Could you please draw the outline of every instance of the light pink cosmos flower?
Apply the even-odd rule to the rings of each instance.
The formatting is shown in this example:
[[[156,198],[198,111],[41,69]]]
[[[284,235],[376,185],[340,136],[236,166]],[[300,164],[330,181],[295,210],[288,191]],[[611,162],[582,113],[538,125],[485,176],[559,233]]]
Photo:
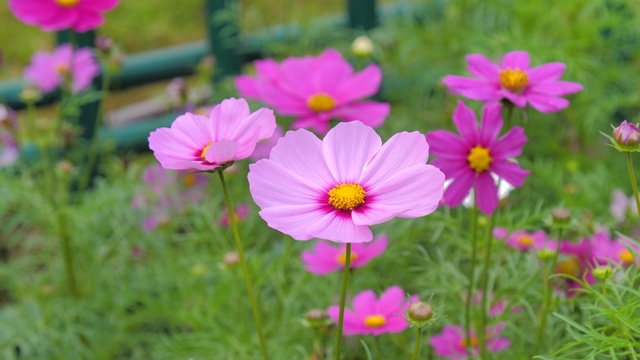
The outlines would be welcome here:
[[[250,191],[254,200],[261,209],[260,215],[271,227],[299,240],[318,238],[343,243],[371,242],[373,236],[369,226],[386,222],[395,217],[412,218],[424,216],[436,210],[443,191],[444,176],[437,168],[426,164],[428,157],[428,145],[423,135],[416,132],[402,132],[395,135],[383,145],[375,130],[358,121],[337,124],[322,141],[307,130],[288,131],[272,150],[269,158],[250,165],[249,179]]]
[[[211,110],[209,117],[189,113],[179,116],[173,123],[170,128],[160,128],[150,134],[149,139],[149,145],[154,154],[163,167],[167,169],[181,170],[192,169],[203,171],[214,171],[219,170],[237,160],[245,159],[253,153],[257,142],[269,138],[276,127],[275,117],[270,109],[262,108],[252,114],[247,103],[244,99],[235,99],[231,98],[223,101]]]
[[[342,244],[338,246],[330,245],[322,241],[318,241],[315,245],[312,251],[303,251],[301,257],[305,265],[306,270],[317,275],[325,275],[344,268],[346,259],[346,244]],[[357,268],[366,265],[369,261],[383,253],[386,249],[388,245],[388,239],[386,235],[380,235],[369,243],[363,243],[353,244],[350,255],[350,268]]]
[[[24,72],[24,76],[27,81],[34,84],[41,91],[45,93],[50,92],[65,84],[66,79],[70,76],[71,82],[71,92],[79,92],[85,90],[90,86],[93,80],[100,72],[100,68],[94,57],[91,48],[84,48],[74,51],[70,44],[64,44],[57,47],[53,53],[43,52],[38,52],[32,57],[30,65],[25,68]]]
[[[256,161],[264,158],[268,158],[270,153],[272,149],[277,143],[280,138],[283,137],[284,133],[283,129],[279,126],[277,126],[272,135],[272,136],[267,139],[261,141],[257,143],[254,151],[250,157],[251,160]]]
[[[411,301],[405,299],[405,294],[404,290],[397,286],[392,286],[385,291],[378,300],[374,291],[368,290],[362,292],[353,297],[353,310],[349,309],[344,309],[344,319],[343,330],[345,336],[362,335],[370,334],[376,336],[386,333],[396,333],[401,332],[409,327],[409,323],[406,319],[405,314],[412,302],[417,302],[419,298],[415,295],[411,297]],[[330,318],[336,323],[338,323],[340,310],[338,304],[328,308],[327,312]]]
[[[57,31],[71,28],[77,32],[85,32],[96,28],[104,23],[103,13],[113,9],[118,5],[119,0],[9,0],[8,5],[15,17],[26,24],[39,26],[44,31]]]
[[[260,60],[255,62],[257,77],[243,75],[236,78],[236,86],[242,97],[257,99],[274,108],[277,113],[287,116],[293,116],[297,118],[292,125],[293,128],[311,128],[321,134],[325,134],[329,128],[329,121],[336,118],[345,121],[358,120],[369,126],[376,127],[382,125],[390,111],[390,104],[363,100],[377,93],[381,83],[382,73],[377,65],[371,64],[359,73],[354,73],[353,67],[347,62],[337,50],[329,49],[317,57],[307,56],[299,58],[291,57],[279,64],[272,59]]]
[[[524,51],[514,51],[506,54],[499,65],[493,63],[484,56],[477,54],[471,54],[466,57],[469,72],[476,78],[469,78],[452,75],[446,76],[443,81],[450,91],[468,98],[484,102],[494,102],[506,99],[519,108],[523,108],[528,104],[540,112],[547,113],[558,111],[567,107],[570,102],[562,97],[563,96],[581,91],[583,87],[578,83],[559,80],[565,70],[566,64],[554,62],[531,68],[529,54]]]
[[[509,234],[508,230],[497,226],[493,231],[493,236],[499,239],[506,239],[505,243],[509,246],[521,251],[535,250],[539,251],[544,250],[556,251],[557,247],[557,241],[554,239],[550,239],[544,231],[540,230],[531,233],[524,230],[517,230]]]
[[[473,188],[477,194],[478,208],[489,217],[499,205],[498,191],[492,172],[515,187],[522,186],[529,172],[510,159],[521,154],[523,146],[528,140],[521,127],[515,126],[500,138],[498,137],[503,125],[500,104],[488,104],[484,106],[480,127],[478,127],[475,113],[460,100],[453,116],[453,122],[460,133],[460,137],[450,131],[442,130],[428,132],[427,140],[431,147],[432,155],[439,157],[431,163],[442,170],[448,179],[454,180],[444,193],[444,203],[449,206],[454,207],[461,203]]]
[[[465,360],[469,359],[466,346],[471,345],[472,349],[472,359],[478,357],[480,352],[479,344],[479,340],[475,332],[471,331],[470,342],[472,344],[467,344],[464,327],[458,325],[445,325],[441,333],[431,336],[429,343],[433,348],[436,355],[454,360]],[[510,347],[510,339],[498,337],[500,333],[505,326],[505,322],[500,322],[496,327],[487,327],[486,333],[487,335],[487,350],[491,352],[498,352]]]
[[[610,205],[610,211],[614,218],[617,223],[622,223],[627,219],[627,215],[631,215],[637,218],[638,216],[638,212],[634,197],[627,197],[622,190],[618,189],[614,189],[612,196],[612,201]]]

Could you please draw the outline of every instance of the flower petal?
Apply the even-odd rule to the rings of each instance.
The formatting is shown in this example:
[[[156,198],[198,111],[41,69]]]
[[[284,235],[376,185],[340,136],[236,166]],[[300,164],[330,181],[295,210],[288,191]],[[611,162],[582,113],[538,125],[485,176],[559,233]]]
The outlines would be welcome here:
[[[358,101],[360,102],[352,103],[340,107],[332,117],[338,118],[344,121],[351,121],[358,120],[368,126],[376,128],[383,124],[390,112],[390,104],[372,101]]]
[[[347,79],[343,80],[333,95],[334,95],[339,104],[346,104],[356,100],[368,97],[376,94],[380,87],[382,77],[382,73],[379,66],[375,64],[371,64],[363,70]]]
[[[537,110],[544,113],[549,113],[558,111],[568,107],[569,101],[563,98],[553,96],[549,96],[538,94],[527,94],[528,100],[531,106]]]
[[[562,96],[578,92],[583,90],[583,86],[580,84],[575,82],[561,81],[555,81],[531,85],[527,90],[527,94],[531,94],[534,93],[542,95],[555,96]]]
[[[461,135],[467,146],[474,146],[478,144],[479,139],[479,135],[477,119],[475,113],[461,101],[458,101],[458,105],[453,114],[453,122]]]
[[[430,153],[435,156],[448,159],[466,159],[469,152],[469,148],[463,139],[450,131],[444,130],[435,130],[437,131],[432,131],[427,134],[427,140],[429,147]]]
[[[228,141],[222,141],[212,143],[207,149],[205,153],[205,158],[209,163],[218,164],[224,164],[228,162],[232,161],[236,159],[236,153],[238,149],[238,144],[234,142]]]
[[[507,158],[519,156],[522,152],[523,146],[529,140],[524,134],[524,129],[519,126],[515,126],[501,137],[493,146],[490,153],[491,157],[496,160],[502,160]]]
[[[451,207],[455,207],[462,203],[464,199],[469,193],[471,189],[475,184],[476,178],[476,173],[470,169],[458,177],[454,179],[452,183],[448,186],[444,193],[444,200],[445,204]]]
[[[538,84],[536,83],[551,81],[560,79],[566,69],[566,65],[563,63],[557,62],[553,62],[529,69],[527,72],[528,79],[530,84]]]
[[[476,184],[476,194],[478,209],[490,217],[498,206],[499,200],[497,187],[493,178],[487,170],[478,176]]]
[[[368,242],[373,239],[372,233],[368,226],[360,225],[356,225],[348,213],[344,214],[340,211],[335,210],[325,214],[318,222],[314,223],[307,222],[304,226],[310,234],[315,237],[341,243],[355,243]]]
[[[513,51],[508,53],[504,56],[502,61],[501,68],[519,69],[525,71],[529,70],[530,65],[530,61],[529,54],[525,51]]]
[[[358,121],[353,121],[339,124],[328,132],[323,142],[323,152],[326,163],[334,178],[338,184],[354,183],[358,183],[365,165],[380,148],[382,144],[380,138],[374,130]]]
[[[452,93],[464,96],[470,99],[486,102],[500,100],[503,96],[499,93],[500,87],[498,81],[492,81],[484,79],[475,79],[452,75],[447,75],[443,80],[443,82]]]
[[[491,170],[501,178],[516,187],[522,186],[527,176],[529,175],[530,171],[522,169],[516,162],[504,160],[502,161],[494,161],[491,165]]]
[[[503,121],[501,113],[502,108],[498,102],[493,104],[488,104],[483,107],[483,113],[479,137],[480,145],[486,148],[490,148],[491,146],[497,138],[503,126]]]
[[[468,69],[469,73],[479,77],[490,79],[498,79],[500,70],[498,66],[485,57],[481,55],[477,54],[472,54],[465,57],[468,65]]]

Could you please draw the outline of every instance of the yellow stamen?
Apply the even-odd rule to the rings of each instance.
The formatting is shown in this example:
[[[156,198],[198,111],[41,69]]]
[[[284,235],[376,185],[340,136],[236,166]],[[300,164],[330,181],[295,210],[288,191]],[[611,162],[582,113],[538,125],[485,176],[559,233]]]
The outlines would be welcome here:
[[[580,273],[580,266],[579,261],[574,257],[572,257],[560,263],[557,270],[558,273],[569,275],[577,278]]]
[[[620,256],[621,261],[625,263],[626,265],[630,264],[634,262],[634,256],[630,250],[626,249],[625,250],[621,252],[619,256]]]
[[[213,143],[209,142],[208,142],[206,146],[203,149],[200,156],[203,161],[207,161],[205,155],[208,149],[211,145]]]
[[[470,336],[469,340],[471,347],[478,347],[479,345],[479,341],[477,337],[478,336],[473,335],[471,336]],[[460,347],[465,348],[467,348],[468,347],[466,339],[467,338],[463,338],[460,342]]]
[[[365,318],[364,323],[366,327],[371,328],[378,328],[385,325],[386,323],[386,319],[384,316],[380,315],[370,315]]]
[[[80,1],[81,0],[55,0],[56,3],[61,6],[66,7],[73,7],[77,5]]]
[[[59,63],[55,64],[55,69],[58,74],[63,75],[67,74],[69,72],[69,68],[68,65],[62,62],[57,62]]]
[[[365,203],[365,196],[366,194],[363,188],[358,184],[341,184],[336,186],[329,191],[329,196],[328,203],[338,210],[351,210]]]
[[[520,93],[528,85],[529,81],[527,74],[523,71],[518,68],[513,69],[509,69],[501,70],[500,73],[499,81],[502,87],[508,90],[513,92]]]
[[[525,247],[530,247],[534,244],[534,240],[531,236],[527,235],[522,235],[517,240],[519,244]]]
[[[346,252],[343,251],[343,252],[339,254],[336,258],[336,261],[341,264],[344,265],[346,262]],[[358,258],[357,254],[352,251],[350,255],[350,263],[352,263]]]
[[[479,145],[471,149],[467,159],[471,168],[475,170],[477,173],[481,173],[489,169],[492,159],[490,155],[490,150]]]
[[[335,108],[337,104],[336,103],[335,99],[331,96],[327,94],[323,93],[313,94],[307,101],[307,104],[309,108],[315,112],[324,112],[329,111]]]
[[[196,177],[195,174],[191,173],[186,175],[185,175],[183,179],[183,185],[185,188],[189,188],[193,186],[194,185],[196,181]]]

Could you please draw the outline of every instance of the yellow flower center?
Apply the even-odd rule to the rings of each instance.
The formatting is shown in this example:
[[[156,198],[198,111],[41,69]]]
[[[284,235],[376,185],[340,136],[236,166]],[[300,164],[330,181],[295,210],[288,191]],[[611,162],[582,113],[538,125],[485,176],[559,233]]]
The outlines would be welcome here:
[[[500,71],[499,81],[502,87],[510,91],[514,92],[519,93],[528,85],[529,81],[527,74],[523,71],[518,68],[513,69],[506,69]]]
[[[346,262],[346,253],[344,250],[343,252],[339,254],[336,258],[336,261],[341,264],[344,265]],[[352,252],[351,251],[350,258],[350,263],[353,263],[358,257],[356,253]]]
[[[364,323],[366,327],[371,328],[378,328],[385,325],[386,323],[386,319],[384,316],[380,315],[370,315],[365,318]]]
[[[490,155],[490,150],[479,145],[471,149],[467,159],[471,168],[475,170],[477,173],[481,173],[489,169],[492,159]]]
[[[77,5],[80,1],[81,0],[55,0],[56,3],[61,6],[66,7],[73,7]]]
[[[576,258],[572,257],[560,263],[557,270],[558,273],[569,275],[577,278],[580,273],[580,266],[579,262]]]
[[[69,68],[68,65],[62,62],[59,62],[55,64],[55,69],[58,74],[63,75],[67,74],[69,72]]]
[[[351,210],[365,203],[365,196],[366,194],[363,188],[358,184],[341,184],[336,186],[329,191],[329,196],[328,203],[338,210]]]
[[[620,256],[621,261],[628,265],[634,262],[634,256],[630,250],[626,249],[622,251],[619,256]]]
[[[196,180],[195,174],[191,173],[184,176],[183,181],[183,185],[185,188],[189,188],[193,186],[195,184]]]
[[[200,155],[200,156],[203,161],[207,161],[205,155],[208,149],[211,145],[213,143],[209,142],[208,142],[206,146],[203,149]]]
[[[523,235],[518,238],[518,243],[525,247],[530,247],[534,244],[534,240],[531,236],[527,235]]]
[[[473,335],[469,337],[470,346],[473,347],[478,347],[479,345],[479,341],[477,337],[478,336]],[[468,346],[467,342],[466,337],[460,340],[460,347],[465,348],[469,347]]]
[[[324,112],[332,110],[336,107],[336,103],[335,99],[331,96],[327,94],[323,93],[313,94],[307,101],[307,104],[309,108],[315,112]]]

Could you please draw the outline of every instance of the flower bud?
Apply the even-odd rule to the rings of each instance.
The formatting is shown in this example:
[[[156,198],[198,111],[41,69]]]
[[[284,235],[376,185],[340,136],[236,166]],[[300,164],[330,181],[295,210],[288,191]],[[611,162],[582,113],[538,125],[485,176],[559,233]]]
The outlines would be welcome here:
[[[103,54],[108,54],[111,50],[113,46],[113,41],[108,37],[101,35],[96,38],[94,46]]]
[[[236,265],[240,262],[240,258],[238,253],[236,252],[228,252],[224,254],[223,259],[223,264],[227,267],[231,267]]]
[[[571,220],[572,214],[570,210],[565,208],[556,208],[551,211],[552,222],[554,226],[563,226],[569,224]]]
[[[370,38],[366,36],[360,36],[354,40],[351,46],[351,50],[354,55],[361,57],[368,57],[372,54],[374,49],[374,45]]]
[[[538,252],[538,257],[542,260],[544,261],[553,259],[555,255],[555,251],[550,249],[543,249]]]
[[[640,131],[637,124],[628,123],[625,119],[618,127],[614,128],[611,140],[614,147],[620,151],[630,152],[631,151],[640,151]]]
[[[25,103],[32,104],[38,101],[42,96],[42,94],[35,86],[31,85],[27,85],[22,91],[20,95],[21,101],[22,99]]]
[[[605,265],[607,266],[599,266],[593,269],[592,273],[594,277],[598,279],[603,281],[608,279],[609,278],[613,275],[613,270],[611,266]]]
[[[326,311],[321,309],[312,309],[307,312],[303,321],[304,325],[310,328],[314,328],[319,331],[326,330],[328,326],[332,324],[332,320],[329,317]]]
[[[411,304],[407,311],[407,320],[410,324],[410,326],[415,327],[421,328],[432,324],[436,320],[434,312],[430,304],[422,301],[419,301]]]

